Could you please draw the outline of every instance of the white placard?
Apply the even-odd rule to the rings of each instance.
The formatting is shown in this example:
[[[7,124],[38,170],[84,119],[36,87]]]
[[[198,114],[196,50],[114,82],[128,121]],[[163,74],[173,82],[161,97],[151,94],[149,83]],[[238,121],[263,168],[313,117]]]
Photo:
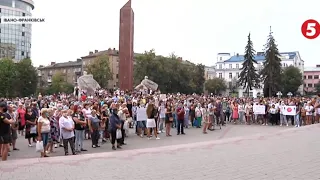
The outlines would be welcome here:
[[[296,115],[296,106],[284,106],[283,109],[284,107],[283,111],[284,115],[288,115],[292,116]]]
[[[160,100],[164,101],[166,98],[166,94],[160,94],[160,96],[159,100]]]
[[[260,115],[264,115],[266,110],[266,109],[265,105],[253,105],[253,110],[254,114]]]
[[[137,108],[137,121],[146,121],[147,119],[146,108],[140,107],[141,108]]]

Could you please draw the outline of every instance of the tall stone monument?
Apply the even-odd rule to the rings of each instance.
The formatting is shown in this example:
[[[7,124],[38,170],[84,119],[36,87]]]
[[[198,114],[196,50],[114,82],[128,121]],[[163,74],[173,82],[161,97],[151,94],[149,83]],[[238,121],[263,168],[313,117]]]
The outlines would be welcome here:
[[[129,0],[120,10],[120,28],[119,37],[119,56],[120,60],[119,61],[119,88],[122,90],[132,90],[133,88],[133,72],[134,50],[134,14],[133,10],[131,6],[131,0]]]

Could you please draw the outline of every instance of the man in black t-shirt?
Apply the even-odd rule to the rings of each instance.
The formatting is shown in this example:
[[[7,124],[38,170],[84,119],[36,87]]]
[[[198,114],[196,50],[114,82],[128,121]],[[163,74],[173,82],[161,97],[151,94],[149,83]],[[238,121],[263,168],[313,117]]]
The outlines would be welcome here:
[[[85,127],[87,123],[84,116],[83,116],[82,112],[77,112],[73,114],[73,119],[75,123],[75,148],[76,152],[87,151],[87,150],[83,148],[83,144],[85,131]]]
[[[7,106],[6,102],[0,102],[0,148],[2,159],[2,161],[6,161],[7,159],[9,148],[8,144],[10,143],[10,127],[11,129],[10,124],[14,124],[16,122],[12,119],[9,120],[6,116],[5,112],[7,111]]]

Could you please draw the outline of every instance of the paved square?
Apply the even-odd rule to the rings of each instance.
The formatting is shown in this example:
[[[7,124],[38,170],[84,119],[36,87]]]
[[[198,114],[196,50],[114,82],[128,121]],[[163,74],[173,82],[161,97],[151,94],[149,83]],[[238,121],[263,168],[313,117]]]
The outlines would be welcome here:
[[[95,179],[96,180],[109,179],[138,180],[151,179],[200,180],[198,179],[239,180],[260,180],[264,179],[269,180],[291,180],[296,179],[311,180],[320,179],[320,160],[317,158],[320,151],[320,142],[319,137],[320,125],[306,126],[308,127],[282,129],[284,128],[272,127],[228,126],[230,132],[235,129],[235,131],[247,130],[255,128],[264,131],[257,134],[246,134],[242,136],[226,138],[218,136],[212,140],[201,140],[202,135],[193,136],[204,142],[196,142],[186,143],[168,146],[160,146],[141,149],[124,150],[118,151],[72,156],[64,156],[45,158],[36,158],[20,160],[13,160],[0,163],[0,179],[5,180],[9,179],[20,180],[56,179],[63,180]],[[143,139],[141,146],[155,142],[166,141],[171,142],[166,139],[148,141]],[[185,139],[192,133],[190,129],[190,134],[183,136],[178,136]],[[220,134],[227,130],[226,127]],[[229,136],[226,132],[224,136]]]

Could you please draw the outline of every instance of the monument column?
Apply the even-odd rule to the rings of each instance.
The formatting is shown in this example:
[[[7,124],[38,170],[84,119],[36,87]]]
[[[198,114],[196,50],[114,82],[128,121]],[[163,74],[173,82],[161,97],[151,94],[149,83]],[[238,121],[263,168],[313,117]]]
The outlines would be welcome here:
[[[129,0],[120,10],[120,16],[119,47],[119,88],[122,90],[132,90],[133,88],[133,70],[134,52],[133,48],[134,38],[134,14],[133,10],[131,6],[131,0]]]

